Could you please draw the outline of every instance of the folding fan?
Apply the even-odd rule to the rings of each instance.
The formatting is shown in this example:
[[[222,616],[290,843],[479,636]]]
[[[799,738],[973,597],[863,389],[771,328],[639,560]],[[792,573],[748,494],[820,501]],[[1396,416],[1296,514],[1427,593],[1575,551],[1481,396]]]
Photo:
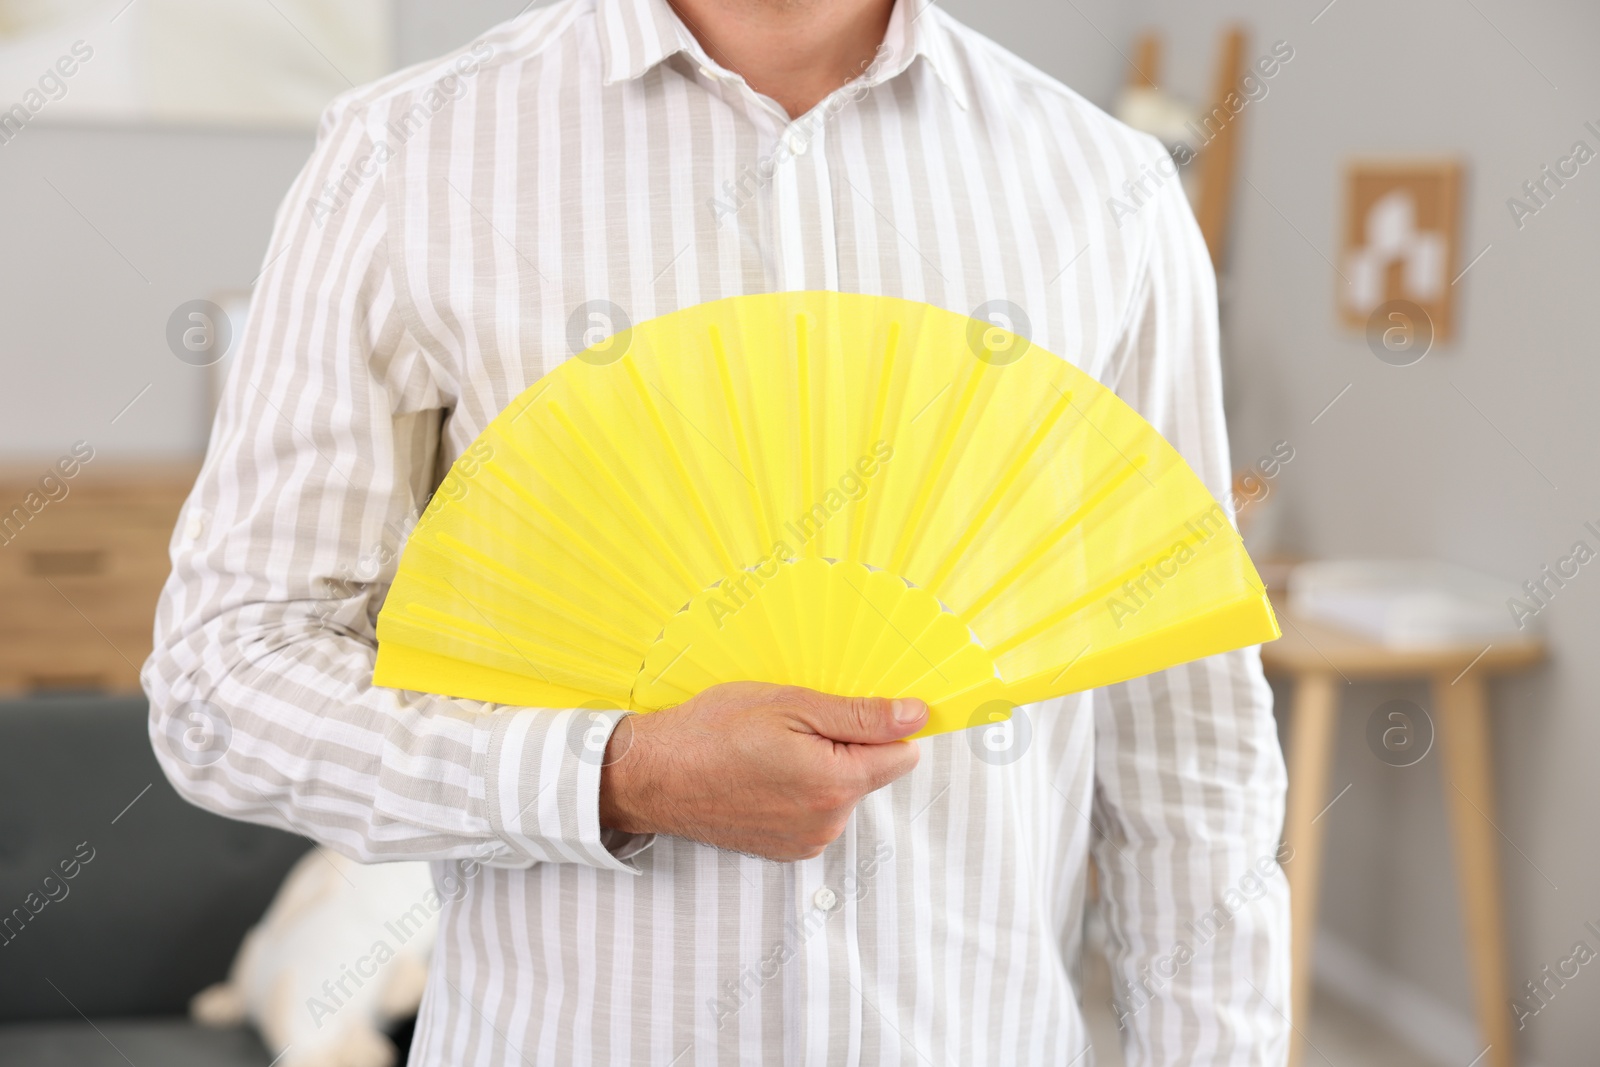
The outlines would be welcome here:
[[[755,679],[850,695],[921,697],[933,710],[925,735],[996,721],[1017,705],[1112,683],[1280,635],[1260,581],[1223,509],[1161,436],[1116,396],[1064,360],[990,324],[914,302],[874,296],[805,292],[731,298],[669,314],[613,337],[542,378],[499,415],[453,468],[411,535],[379,619],[375,684],[510,705],[571,708],[599,701],[646,712],[678,704],[717,682]]]

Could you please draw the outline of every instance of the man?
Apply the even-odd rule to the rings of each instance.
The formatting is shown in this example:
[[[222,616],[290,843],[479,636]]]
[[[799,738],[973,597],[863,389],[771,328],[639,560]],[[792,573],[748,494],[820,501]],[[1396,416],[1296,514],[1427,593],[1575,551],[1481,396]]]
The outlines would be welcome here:
[[[1243,651],[1023,711],[998,748],[984,730],[903,743],[923,722],[924,706],[734,683],[652,716],[498,707],[371,686],[375,622],[409,523],[452,461],[521,390],[605,331],[726,295],[815,288],[882,293],[972,313],[1006,300],[1008,324],[1114,387],[1180,450],[1220,498],[1228,483],[1210,263],[1177,181],[1152,178],[1163,151],[936,9],[891,0],[566,0],[500,26],[464,53],[349,94],[330,108],[314,157],[283,208],[206,465],[180,526],[146,679],[156,745],[177,788],[214,811],[297,830],[361,860],[466,861],[468,890],[446,906],[412,1058],[419,1064],[1087,1064],[1076,981],[1089,855],[1099,868],[1123,1041],[1131,1064],[1278,1064],[1286,1055],[1287,891],[1276,863],[1284,774],[1257,654]],[[189,717],[210,721],[229,743],[201,760],[170,743]],[[1134,215],[1107,204],[1143,175]]]

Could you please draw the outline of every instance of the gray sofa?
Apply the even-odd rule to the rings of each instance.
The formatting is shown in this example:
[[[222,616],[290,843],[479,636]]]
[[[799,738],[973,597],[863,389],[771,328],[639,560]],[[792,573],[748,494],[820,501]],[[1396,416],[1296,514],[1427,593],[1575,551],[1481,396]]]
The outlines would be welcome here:
[[[310,843],[287,833],[223,819],[186,804],[167,784],[150,749],[143,700],[60,697],[0,703],[0,1067],[97,1067],[104,1065],[151,1067],[267,1067],[272,1060],[251,1030],[209,1031],[189,1025],[185,1013],[190,996],[223,977],[246,930],[260,918],[287,871]]]

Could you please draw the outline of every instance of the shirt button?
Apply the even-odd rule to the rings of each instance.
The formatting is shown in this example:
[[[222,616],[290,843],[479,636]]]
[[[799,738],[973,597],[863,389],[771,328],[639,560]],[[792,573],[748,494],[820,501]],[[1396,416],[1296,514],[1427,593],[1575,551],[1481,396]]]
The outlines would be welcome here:
[[[830,911],[837,905],[838,901],[836,893],[828,887],[824,886],[817,890],[813,897],[813,903],[820,911]]]
[[[792,131],[785,136],[786,145],[790,153],[797,157],[805,154],[809,145],[809,139],[797,131]]]
[[[185,535],[187,539],[192,541],[198,539],[203,533],[205,529],[207,518],[206,512],[202,510],[196,510],[188,519],[185,528]]]

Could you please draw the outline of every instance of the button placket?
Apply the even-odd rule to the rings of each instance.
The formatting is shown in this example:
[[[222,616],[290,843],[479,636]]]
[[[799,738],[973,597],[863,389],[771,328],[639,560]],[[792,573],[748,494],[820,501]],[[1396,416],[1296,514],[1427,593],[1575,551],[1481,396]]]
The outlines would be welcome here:
[[[772,185],[773,223],[779,286],[785,290],[824,289],[835,290],[839,287],[833,188],[827,160],[825,125],[812,116],[791,124],[780,133],[775,146]]]

